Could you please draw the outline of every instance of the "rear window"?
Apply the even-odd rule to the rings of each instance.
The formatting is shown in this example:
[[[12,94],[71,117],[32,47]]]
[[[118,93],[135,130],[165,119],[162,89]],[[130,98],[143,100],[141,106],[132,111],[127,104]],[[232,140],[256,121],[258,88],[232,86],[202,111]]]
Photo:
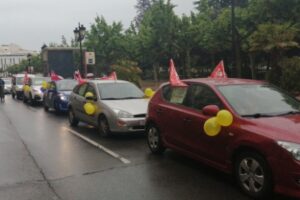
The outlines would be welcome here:
[[[102,100],[110,100],[127,99],[142,98],[144,97],[144,93],[136,86],[133,84],[128,82],[124,82],[120,83],[116,82],[117,83],[98,83],[97,86],[99,92]]]

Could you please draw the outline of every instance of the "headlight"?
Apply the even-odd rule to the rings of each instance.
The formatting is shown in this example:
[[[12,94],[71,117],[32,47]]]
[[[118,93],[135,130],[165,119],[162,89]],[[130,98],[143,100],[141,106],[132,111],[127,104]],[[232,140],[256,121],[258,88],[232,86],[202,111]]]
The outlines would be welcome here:
[[[65,101],[67,100],[67,97],[64,95],[60,94],[60,96],[59,94],[60,100]]]
[[[133,118],[133,115],[131,113],[117,109],[113,109],[113,110],[116,114],[118,117],[119,118]]]
[[[300,144],[292,143],[291,142],[277,141],[277,144],[292,154],[292,155],[296,160],[300,161]]]

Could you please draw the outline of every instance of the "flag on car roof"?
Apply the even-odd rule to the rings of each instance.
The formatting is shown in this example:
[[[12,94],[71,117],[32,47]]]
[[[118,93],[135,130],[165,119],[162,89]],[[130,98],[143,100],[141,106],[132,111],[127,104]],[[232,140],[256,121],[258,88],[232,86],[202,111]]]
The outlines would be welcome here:
[[[76,70],[74,73],[74,78],[77,82],[78,81],[79,84],[82,84],[86,82],[84,79],[82,79],[81,75],[79,71],[80,70]]]
[[[180,79],[176,71],[173,60],[171,59],[170,58],[169,74],[169,79],[171,86],[187,87],[187,84],[183,83]]]
[[[27,70],[24,75],[23,84],[25,84],[23,85],[28,84],[28,79],[29,79]]]
[[[117,80],[117,75],[115,71],[113,71],[109,76],[105,76],[100,78],[100,80]]]
[[[50,76],[51,80],[54,81],[62,80],[64,78],[58,75],[53,71],[51,71]]]
[[[217,66],[215,68],[209,77],[212,78],[227,78],[227,74],[226,74],[223,60],[221,60]]]

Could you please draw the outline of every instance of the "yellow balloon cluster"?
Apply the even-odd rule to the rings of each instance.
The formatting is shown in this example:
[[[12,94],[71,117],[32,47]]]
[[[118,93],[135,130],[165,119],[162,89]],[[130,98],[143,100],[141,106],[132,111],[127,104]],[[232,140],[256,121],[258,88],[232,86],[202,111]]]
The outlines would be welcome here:
[[[154,94],[155,92],[150,88],[146,88],[144,92],[145,94],[146,99],[147,98],[151,98]]]
[[[96,112],[96,108],[95,106],[91,101],[90,99],[88,102],[84,104],[84,111],[87,113],[85,114],[92,115]],[[85,95],[86,99],[88,97],[94,97],[93,93],[89,92],[88,91]]]
[[[43,81],[42,84],[42,89],[46,90],[48,87],[48,83],[45,81]]]
[[[215,136],[219,134],[221,130],[221,126],[222,126],[226,127],[231,125],[233,122],[233,117],[231,113],[229,111],[225,110],[220,110],[217,114],[217,116],[215,117],[209,118],[204,124],[204,129],[205,133],[209,136]]]
[[[29,92],[30,90],[30,86],[26,85],[24,86],[23,87],[23,91],[25,92]]]

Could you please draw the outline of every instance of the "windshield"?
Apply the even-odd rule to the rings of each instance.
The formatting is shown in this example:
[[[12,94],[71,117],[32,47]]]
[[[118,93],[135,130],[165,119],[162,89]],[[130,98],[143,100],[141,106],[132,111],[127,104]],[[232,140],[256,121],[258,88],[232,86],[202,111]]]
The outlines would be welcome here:
[[[267,84],[255,84],[251,85],[236,85],[218,86],[219,90],[227,100],[228,102],[239,115],[244,116],[249,116],[253,115],[260,116],[274,116],[284,114],[284,113],[299,112],[300,107],[300,103],[296,100],[285,93],[279,89],[271,85]]]
[[[6,85],[10,85],[11,84],[11,80],[9,79],[3,79],[3,81],[4,81]]]
[[[24,77],[17,77],[16,80],[16,84],[18,85],[22,85],[24,81],[24,79],[23,81]]]
[[[46,82],[50,80],[50,78],[46,77],[40,77],[36,78],[32,78],[32,85],[39,86],[37,85],[42,85],[43,81],[47,81]]]
[[[98,83],[97,86],[102,100],[111,100],[126,99],[143,98],[144,94],[143,93],[138,87],[131,83],[128,83],[125,82],[121,83]]]
[[[77,81],[73,80],[60,80],[62,81],[57,81],[57,90],[60,91],[72,91],[75,86],[77,85]]]

